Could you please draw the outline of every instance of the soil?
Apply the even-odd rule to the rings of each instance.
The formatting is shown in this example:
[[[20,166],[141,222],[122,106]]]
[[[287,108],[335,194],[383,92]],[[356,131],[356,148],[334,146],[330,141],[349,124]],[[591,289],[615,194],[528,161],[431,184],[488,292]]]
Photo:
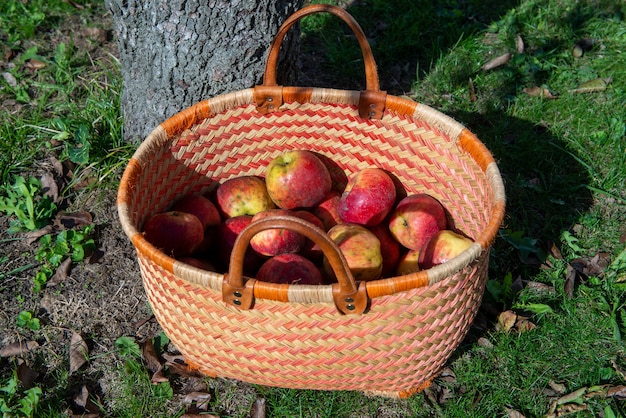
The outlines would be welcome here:
[[[0,349],[19,342],[25,348],[29,342],[36,341],[36,348],[0,358],[0,377],[5,378],[22,362],[38,374],[34,382],[46,391],[58,391],[58,384],[68,378],[67,390],[58,397],[64,400],[59,408],[78,413],[87,411],[76,404],[74,397],[84,385],[92,397],[99,400],[104,411],[118,410],[117,405],[123,397],[122,375],[124,359],[115,349],[115,342],[120,336],[133,337],[139,344],[158,335],[161,329],[151,313],[143,287],[134,248],[122,230],[117,214],[115,186],[105,189],[86,189],[75,191],[71,201],[63,201],[63,210],[70,212],[87,210],[92,215],[95,233],[96,252],[84,262],[72,263],[68,276],[57,285],[49,285],[39,292],[33,292],[33,277],[37,271],[37,263],[34,257],[38,247],[38,242],[29,243],[25,234],[8,234],[9,218],[0,214],[0,260],[4,260],[0,272],[0,304],[4,307],[0,313]],[[247,416],[257,391],[253,386],[239,382],[215,379],[197,381],[188,375],[170,377],[175,393],[170,405],[171,412],[180,411],[184,396],[191,390],[208,391],[215,396],[221,392],[229,392],[217,408],[221,415]],[[60,42],[72,42],[78,50],[87,50],[94,61],[115,54],[115,42],[110,34],[112,25],[106,17],[96,24],[105,30],[97,33],[99,37],[94,43],[93,35],[85,32],[85,23],[79,19],[70,19],[61,30],[46,34],[37,41],[53,52]],[[79,334],[87,345],[89,360],[67,378],[71,365],[71,340],[74,332]],[[21,174],[39,177],[45,173],[53,172],[49,153],[38,156],[31,172]],[[21,311],[31,311],[41,322],[41,330],[34,330],[17,326],[16,318]],[[307,71],[309,75],[301,81],[307,85],[322,86],[330,83],[324,71]],[[380,416],[390,416],[398,411],[394,401],[381,402]],[[21,110],[15,102],[8,101],[1,104],[0,111],[17,112]],[[310,54],[300,66],[311,69],[320,58]],[[12,271],[32,263],[36,265],[24,271]],[[166,349],[175,354],[177,348],[170,346]],[[120,179],[121,170],[113,175]]]

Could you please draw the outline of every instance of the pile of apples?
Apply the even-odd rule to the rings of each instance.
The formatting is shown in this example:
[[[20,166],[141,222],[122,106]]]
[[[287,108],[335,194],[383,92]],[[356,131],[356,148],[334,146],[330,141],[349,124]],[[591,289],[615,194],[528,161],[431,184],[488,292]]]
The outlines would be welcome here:
[[[388,172],[376,167],[366,168],[349,177],[345,189],[341,192],[334,189],[329,168],[317,154],[307,150],[287,151],[272,160],[266,168],[265,176],[240,176],[223,181],[210,195],[189,194],[176,201],[168,211],[154,215],[146,221],[143,231],[147,240],[167,254],[190,265],[211,271],[226,272],[235,240],[241,231],[252,222],[273,215],[291,215],[302,219],[322,230],[335,242],[345,258],[356,281],[367,281],[408,274],[446,262],[468,248],[474,241],[449,228],[445,208],[438,200],[427,194],[406,194]],[[243,261],[245,275],[269,282],[293,284],[327,284],[336,281],[334,273],[319,247],[303,235],[288,229],[275,228],[262,231],[252,237]]]

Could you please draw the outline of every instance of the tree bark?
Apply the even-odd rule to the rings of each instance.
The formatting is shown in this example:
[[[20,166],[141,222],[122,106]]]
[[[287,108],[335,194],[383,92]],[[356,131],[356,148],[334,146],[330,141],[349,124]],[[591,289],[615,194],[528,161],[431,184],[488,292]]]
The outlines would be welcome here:
[[[224,93],[251,87],[261,82],[267,50],[279,27],[285,19],[302,5],[302,0],[149,0],[105,0],[106,6],[112,13],[120,58],[123,83],[121,102],[125,139],[131,141],[142,140],[162,121],[196,102]],[[278,71],[283,77],[282,82],[292,84],[295,80],[298,45],[297,30],[283,44],[281,64]]]

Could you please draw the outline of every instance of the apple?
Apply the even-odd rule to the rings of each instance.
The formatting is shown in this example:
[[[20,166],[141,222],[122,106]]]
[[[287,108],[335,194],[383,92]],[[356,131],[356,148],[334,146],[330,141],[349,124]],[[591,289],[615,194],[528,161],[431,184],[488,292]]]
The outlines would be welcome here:
[[[267,166],[265,180],[268,193],[273,201],[279,208],[286,209],[309,208],[318,204],[332,188],[332,181],[330,173],[326,166],[313,152],[305,150],[293,150],[282,154],[274,158]]]
[[[396,206],[389,219],[389,228],[391,233],[396,240],[405,247],[409,249],[418,250],[437,232],[446,228],[447,224],[445,209],[438,200],[427,194],[413,194],[402,199]]]
[[[330,238],[337,244],[347,262],[348,266],[356,281],[366,281],[380,279],[383,266],[383,262],[380,242],[374,234],[362,225],[349,223],[335,225],[327,233]],[[330,277],[335,277],[327,258],[324,258],[323,265],[324,272]]]
[[[396,267],[396,271],[395,272],[397,276],[407,275],[413,273],[420,271],[419,263],[420,251],[418,250],[409,250],[401,256]]]
[[[390,232],[386,223],[381,223],[368,228],[380,241],[381,249],[381,253],[383,261],[382,277],[389,277],[393,275],[400,257],[401,246],[393,237]]]
[[[307,258],[313,261],[321,261],[323,254],[321,248],[310,239],[305,237],[304,245],[300,251],[301,254]],[[320,219],[311,212],[304,210],[297,210],[293,212],[293,215],[302,219],[312,224],[317,227],[323,231],[325,231],[324,225]]]
[[[216,199],[218,208],[226,218],[234,217],[244,215],[248,215],[252,216],[265,210],[275,208],[275,205],[271,199],[266,188],[265,182],[261,177],[255,176],[239,176],[227,180],[218,186],[216,193]]]
[[[396,187],[394,182],[390,176],[383,170],[378,168],[366,168],[351,176],[341,197],[338,208],[338,214],[343,223],[355,223],[368,226],[372,226],[381,223],[394,206],[396,198]]]
[[[233,247],[236,239],[243,229],[251,223],[253,217],[249,215],[243,215],[235,217],[229,218],[223,221],[217,228],[216,251],[217,260],[224,270],[228,267]],[[247,273],[255,271],[266,259],[252,249],[248,247],[244,256],[243,265],[243,270]]]
[[[217,207],[205,196],[197,194],[189,194],[191,195],[186,195],[180,199],[172,206],[171,210],[193,214],[201,221],[205,230],[210,227],[215,226],[221,223],[221,218]]]
[[[297,232],[283,228],[274,228],[258,232],[250,239],[250,245],[257,253],[267,256],[273,256],[285,253],[294,253],[298,252],[303,248],[305,241],[305,237]],[[253,215],[252,222],[271,216],[295,216],[291,210],[283,209],[270,209]]]
[[[335,190],[331,190],[318,205],[311,209],[312,213],[321,220],[324,226],[324,230],[327,231],[333,226],[342,222],[338,213],[339,202],[341,198],[341,193]]]
[[[277,255],[264,262],[257,272],[256,279],[259,280],[274,283],[319,285],[323,284],[323,278],[319,269],[309,260],[302,255],[291,253]]]
[[[192,254],[202,242],[204,237],[204,229],[201,222],[195,215],[183,212],[173,211],[166,212],[155,214],[146,221],[143,228],[145,238],[151,243],[169,256],[178,257],[186,256]]]
[[[187,257],[184,257],[178,258],[178,260],[197,268],[209,271],[216,271],[216,270],[213,264],[207,260],[193,257],[185,256]]]
[[[431,237],[420,251],[419,264],[421,269],[427,269],[446,262],[452,259],[471,246],[473,242],[473,240],[448,229],[437,232],[433,237]]]

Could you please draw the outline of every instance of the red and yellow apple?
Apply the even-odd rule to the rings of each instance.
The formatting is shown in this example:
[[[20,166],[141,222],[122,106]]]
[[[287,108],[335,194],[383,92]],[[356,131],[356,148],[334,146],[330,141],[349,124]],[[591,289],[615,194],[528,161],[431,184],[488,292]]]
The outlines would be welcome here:
[[[330,173],[326,166],[313,152],[306,150],[292,150],[284,153],[274,158],[267,166],[265,180],[268,193],[275,204],[280,208],[287,209],[310,208],[318,204],[332,188],[332,181]]]
[[[474,241],[451,230],[446,229],[438,232],[432,237],[427,242],[420,251],[419,264],[421,269],[427,269],[446,262],[452,259],[471,246]]]
[[[396,266],[399,260],[401,247],[399,243],[394,239],[389,230],[387,224],[384,222],[368,228],[380,241],[381,249],[381,253],[383,260],[382,277],[391,277],[395,272]]]
[[[414,194],[403,198],[396,206],[389,219],[389,229],[394,238],[405,247],[409,249],[419,250],[435,233],[446,228],[447,224],[447,220],[444,208],[438,200],[427,194]]]
[[[328,235],[337,245],[341,251],[355,280],[360,281],[378,280],[381,276],[383,264],[380,241],[373,233],[361,225],[351,223],[347,224],[339,224],[333,227],[328,231]],[[324,258],[323,265],[324,272],[330,277],[336,277],[326,257]]]
[[[256,279],[259,280],[273,283],[319,285],[323,284],[323,278],[319,269],[309,260],[300,254],[288,253],[275,256],[265,261],[256,274]]]
[[[166,212],[155,214],[146,221],[143,227],[143,232],[145,237],[149,242],[169,256],[178,257],[186,256],[191,254],[199,247],[203,240],[204,236],[204,229],[200,220],[194,215],[188,213],[175,211]]]
[[[395,272],[397,276],[405,275],[413,273],[420,271],[419,260],[420,254],[420,250],[409,250],[401,256],[396,267],[396,271]]]
[[[257,252],[265,256],[274,256],[286,253],[294,253],[298,252],[303,248],[305,241],[305,237],[297,232],[283,228],[274,228],[265,230],[259,232],[252,237],[250,241],[250,246]],[[293,211],[285,209],[270,209],[253,215],[252,222],[272,216],[294,216]]]
[[[243,229],[251,223],[253,217],[249,215],[242,215],[235,217],[229,218],[222,222],[217,229],[216,250],[216,260],[222,269],[226,269],[230,261],[232,251],[235,241]],[[248,247],[245,253],[243,263],[243,270],[247,273],[255,272],[265,259],[259,254],[255,252],[252,248]]]
[[[311,212],[321,220],[324,226],[324,230],[328,231],[332,227],[337,224],[342,222],[339,216],[338,211],[339,204],[342,194],[335,190],[331,190],[318,205],[311,209]]]
[[[216,193],[216,199],[218,208],[226,218],[247,215],[252,216],[265,210],[275,208],[275,206],[269,195],[264,181],[261,177],[255,176],[239,176],[227,180],[218,186]]]
[[[204,228],[206,229],[210,227],[215,226],[221,223],[221,218],[217,207],[205,196],[197,194],[190,194],[184,196],[180,199],[172,206],[171,210],[193,214],[200,220]]]
[[[386,217],[393,207],[396,199],[396,187],[394,182],[391,178],[384,170],[377,168],[366,168],[351,176],[341,197],[338,208],[338,214],[343,223],[354,223],[367,226],[371,226],[379,224]]]

